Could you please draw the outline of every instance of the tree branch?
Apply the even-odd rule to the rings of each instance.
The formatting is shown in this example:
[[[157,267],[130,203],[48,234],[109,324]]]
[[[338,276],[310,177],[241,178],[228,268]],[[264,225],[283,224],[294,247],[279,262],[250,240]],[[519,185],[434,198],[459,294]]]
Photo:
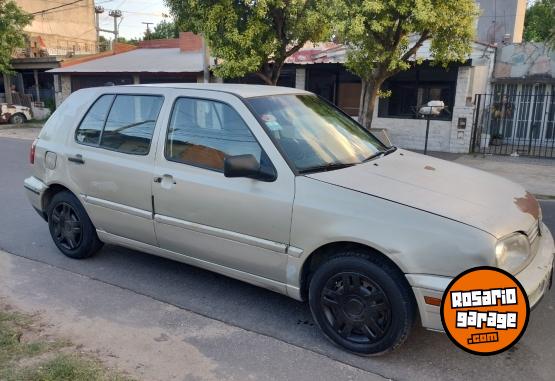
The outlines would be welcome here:
[[[419,48],[423,45],[423,43],[431,37],[430,33],[428,30],[424,30],[426,31],[423,31],[419,38],[413,47],[408,50],[401,58],[402,61],[408,61],[409,58],[417,52]]]

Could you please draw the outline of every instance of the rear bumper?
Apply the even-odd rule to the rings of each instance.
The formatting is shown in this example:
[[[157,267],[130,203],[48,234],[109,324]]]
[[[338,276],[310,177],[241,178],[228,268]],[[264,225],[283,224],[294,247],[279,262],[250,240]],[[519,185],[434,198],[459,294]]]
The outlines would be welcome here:
[[[542,235],[538,250],[534,258],[529,265],[515,276],[520,282],[524,288],[528,296],[531,308],[535,307],[549,289],[551,285],[555,247],[553,237],[548,228],[544,224],[542,227]],[[424,327],[432,330],[443,331],[440,314],[440,306],[430,305],[425,303],[425,297],[429,297],[441,299],[444,291],[449,284],[452,278],[439,276],[415,274],[407,274],[407,278],[413,289],[414,294],[417,301],[422,324]]]
[[[42,204],[44,194],[49,187],[40,180],[33,176],[24,180],[24,187],[26,195],[34,209],[46,220],[45,212],[43,209],[43,202]]]

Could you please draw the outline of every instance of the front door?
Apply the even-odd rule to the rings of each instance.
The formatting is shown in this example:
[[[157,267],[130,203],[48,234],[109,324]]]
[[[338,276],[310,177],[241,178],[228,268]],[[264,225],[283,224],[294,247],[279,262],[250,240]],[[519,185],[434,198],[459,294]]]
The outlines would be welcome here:
[[[156,146],[153,142],[155,128],[164,100],[161,95],[139,94],[104,94],[99,97],[90,109],[75,132],[69,139],[67,158],[67,167],[72,182],[77,185],[82,200],[92,221],[97,229],[122,237],[149,244],[156,245],[152,209],[152,177]]]
[[[162,248],[227,268],[259,276],[279,282],[285,282],[286,260],[286,250],[289,240],[294,188],[293,174],[250,112],[240,99],[230,94],[188,89],[185,97],[178,94],[173,107],[167,132],[159,144],[153,189],[155,210],[155,224],[158,241]],[[274,167],[278,176],[274,182],[266,182],[245,178],[226,178],[223,173],[225,157],[252,153],[263,166]]]

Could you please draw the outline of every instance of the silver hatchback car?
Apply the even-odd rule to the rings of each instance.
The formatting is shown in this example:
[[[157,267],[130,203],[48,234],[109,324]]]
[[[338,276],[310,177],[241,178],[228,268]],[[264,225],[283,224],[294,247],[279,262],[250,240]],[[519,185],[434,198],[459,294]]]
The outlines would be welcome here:
[[[402,344],[419,315],[423,327],[442,331],[439,302],[452,277],[475,266],[497,266],[517,276],[534,306],[550,286],[554,249],[553,237],[543,223],[538,202],[520,186],[493,175],[393,147],[386,147],[348,116],[313,94],[296,89],[264,86],[175,84],[171,85],[109,87],[81,90],[72,94],[50,118],[30,151],[33,174],[23,183],[33,206],[48,223],[54,243],[68,257],[80,259],[93,255],[105,243],[120,245],[208,269],[302,300],[308,300],[314,319],[328,338],[348,351],[365,355],[385,353]]]

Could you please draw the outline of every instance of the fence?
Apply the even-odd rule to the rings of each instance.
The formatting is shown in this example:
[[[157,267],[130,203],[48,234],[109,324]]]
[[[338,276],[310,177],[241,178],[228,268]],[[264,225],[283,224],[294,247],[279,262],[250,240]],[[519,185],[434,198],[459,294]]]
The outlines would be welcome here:
[[[476,153],[521,156],[525,156],[555,158],[555,92],[549,91],[552,86],[545,85],[506,85],[501,88],[503,90],[492,94],[477,94],[475,98],[475,111],[471,151]]]

